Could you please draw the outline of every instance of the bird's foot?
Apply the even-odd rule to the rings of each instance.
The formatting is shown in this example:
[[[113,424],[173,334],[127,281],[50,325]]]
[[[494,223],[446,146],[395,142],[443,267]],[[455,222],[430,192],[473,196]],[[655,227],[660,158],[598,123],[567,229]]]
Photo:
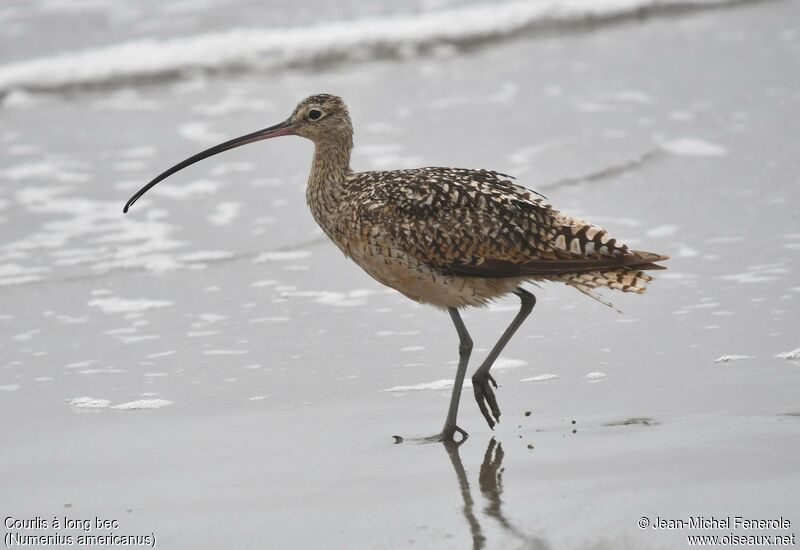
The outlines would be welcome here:
[[[493,429],[496,423],[499,423],[501,414],[492,387],[492,384],[496,390],[498,386],[494,378],[487,372],[485,373],[476,373],[472,378],[474,394],[480,410],[487,422],[489,427]]]
[[[464,430],[457,426],[445,427],[440,433],[432,436],[417,438],[407,438],[397,435],[393,436],[395,444],[403,443],[405,441],[411,441],[419,443],[424,443],[441,442],[446,443],[451,442],[460,445],[468,438],[468,433]],[[461,437],[457,440],[455,436],[457,432]]]

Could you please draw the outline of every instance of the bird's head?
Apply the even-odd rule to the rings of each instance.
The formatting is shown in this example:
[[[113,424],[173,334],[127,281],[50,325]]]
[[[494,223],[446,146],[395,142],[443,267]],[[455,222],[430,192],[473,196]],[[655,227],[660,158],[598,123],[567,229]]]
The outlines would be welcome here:
[[[301,101],[294,110],[289,120],[293,129],[293,134],[318,142],[334,139],[339,139],[352,134],[352,125],[347,107],[343,100],[337,96],[326,94],[317,94],[309,97]]]
[[[276,137],[288,135],[298,135],[318,143],[331,140],[352,144],[352,126],[346,105],[340,97],[327,94],[316,94],[301,101],[287,120],[261,130],[230,140],[201,152],[181,162],[157,176],[133,195],[125,205],[123,212],[127,212],[131,205],[156,184],[173,174],[199,161],[222,152],[244,145]]]

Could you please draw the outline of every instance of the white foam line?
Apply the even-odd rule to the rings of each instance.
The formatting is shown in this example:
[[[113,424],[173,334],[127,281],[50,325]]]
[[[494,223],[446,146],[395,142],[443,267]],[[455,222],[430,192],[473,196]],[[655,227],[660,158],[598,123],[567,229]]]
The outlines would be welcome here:
[[[752,356],[742,355],[723,355],[713,361],[716,363],[727,363],[739,361],[752,358]]]
[[[110,400],[87,397],[78,397],[68,400],[68,403],[74,407],[78,408],[97,409],[132,410],[155,409],[171,406],[174,402],[163,399],[144,399],[112,405]]]
[[[313,26],[289,28],[239,29],[166,40],[141,39],[99,48],[39,58],[0,66],[0,90],[31,88],[51,89],[68,86],[94,84],[137,77],[156,77],[197,69],[221,69],[227,67],[282,66],[313,62],[323,58],[356,56],[361,59],[364,53],[376,55],[413,53],[418,48],[443,43],[456,44],[507,36],[532,26],[606,20],[638,14],[645,10],[653,11],[679,7],[710,7],[733,3],[737,0],[541,0],[536,2],[518,1],[441,10],[415,15],[393,16],[327,23]]]
[[[547,374],[543,374],[526,378],[520,380],[520,382],[542,382],[558,378],[558,375],[546,373]]]
[[[492,367],[496,370],[509,369],[527,365],[526,361],[519,359],[514,359],[510,358],[500,357],[496,361]]]
[[[77,397],[72,399],[68,401],[70,405],[79,408],[107,408],[110,404],[110,400],[104,399],[99,399],[86,396],[84,397]]]
[[[662,144],[662,148],[667,151],[678,156],[699,157],[712,157],[725,156],[729,153],[723,146],[693,137],[686,137],[669,141]]]
[[[436,391],[453,390],[454,380],[448,379],[443,379],[431,382],[405,386],[395,386],[391,388],[380,390],[382,392],[402,392],[421,391],[432,390]],[[471,387],[471,382],[465,380],[464,387]]]
[[[775,358],[781,358],[791,360],[800,360],[800,348],[793,349],[794,350],[777,354]]]
[[[130,402],[123,403],[109,407],[112,409],[119,410],[130,410],[153,409],[164,408],[174,403],[170,400],[158,399],[143,399]]]
[[[174,303],[170,301],[143,299],[127,299],[116,297],[95,299],[88,302],[88,306],[98,307],[105,313],[121,313],[138,312],[150,309],[168,307]]]

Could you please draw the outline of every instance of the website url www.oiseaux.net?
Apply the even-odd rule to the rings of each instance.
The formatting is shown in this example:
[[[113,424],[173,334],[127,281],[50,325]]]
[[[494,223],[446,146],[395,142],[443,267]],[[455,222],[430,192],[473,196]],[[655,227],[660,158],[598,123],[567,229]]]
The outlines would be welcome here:
[[[795,533],[784,535],[738,535],[734,534],[718,535],[687,535],[687,542],[689,546],[795,546]]]

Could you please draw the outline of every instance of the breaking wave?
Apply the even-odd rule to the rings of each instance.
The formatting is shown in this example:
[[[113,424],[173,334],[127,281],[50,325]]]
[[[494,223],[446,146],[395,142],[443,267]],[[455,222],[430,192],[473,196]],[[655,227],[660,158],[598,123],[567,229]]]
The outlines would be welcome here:
[[[15,89],[54,90],[83,86],[101,85],[141,79],[158,79],[195,71],[207,71],[304,66],[330,60],[359,60],[380,57],[412,55],[441,47],[462,46],[502,39],[528,30],[608,21],[685,9],[722,6],[740,3],[744,0],[541,0],[488,4],[409,15],[345,21],[313,26],[290,28],[239,29],[164,40],[141,39],[98,48],[43,57],[0,66],[0,93]]]

